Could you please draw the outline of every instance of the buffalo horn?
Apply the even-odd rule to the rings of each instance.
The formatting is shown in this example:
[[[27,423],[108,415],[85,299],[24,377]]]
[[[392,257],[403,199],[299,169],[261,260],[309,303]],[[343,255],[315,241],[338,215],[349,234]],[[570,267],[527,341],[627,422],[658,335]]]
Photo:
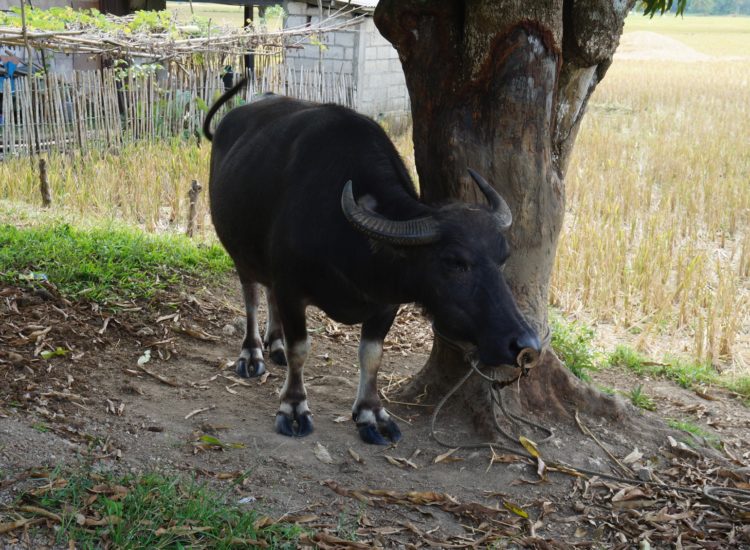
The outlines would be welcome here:
[[[494,188],[479,174],[470,168],[467,170],[480,189],[488,201],[500,224],[500,229],[503,231],[508,229],[512,222],[512,214],[510,209],[506,202]]]
[[[391,220],[364,208],[357,203],[354,198],[351,180],[346,183],[342,194],[341,203],[343,212],[347,220],[358,230],[371,238],[399,245],[420,245],[432,243],[440,238],[438,223],[430,216],[409,220],[399,221]]]

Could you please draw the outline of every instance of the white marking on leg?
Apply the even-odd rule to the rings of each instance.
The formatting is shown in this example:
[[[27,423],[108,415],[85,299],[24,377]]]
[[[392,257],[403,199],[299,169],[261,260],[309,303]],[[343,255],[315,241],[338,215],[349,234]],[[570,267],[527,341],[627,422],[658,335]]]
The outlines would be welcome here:
[[[378,423],[382,423],[386,422],[390,420],[390,416],[388,412],[387,412],[385,408],[382,408],[377,411],[376,415],[377,421]]]
[[[354,412],[356,412],[356,407],[364,400],[372,400],[379,401],[377,394],[377,374],[382,360],[383,346],[383,342],[379,340],[361,340],[359,348],[360,375],[357,398],[354,407]]]
[[[310,349],[310,340],[308,336],[305,339],[294,343],[289,350],[287,350],[288,359],[292,367],[301,369],[308,354]]]
[[[257,320],[257,315],[258,309],[256,304],[247,305],[247,300],[257,300],[257,296],[253,295],[248,296],[250,297],[246,297],[246,329],[245,338],[247,341],[248,336],[252,336],[253,340],[257,346],[262,342],[260,336]]]
[[[274,353],[275,352],[279,350],[283,350],[284,348],[284,344],[282,340],[281,339],[277,339],[270,343],[270,352]]]
[[[262,360],[263,358],[262,350],[259,348],[253,348],[252,351],[252,358],[256,360]]]
[[[356,420],[357,424],[376,424],[376,419],[375,415],[372,410],[367,409],[363,409],[359,411]]]
[[[282,413],[290,417],[293,413],[293,407],[290,403],[282,402],[281,402],[279,407],[278,412]]]
[[[306,395],[303,379],[303,371],[304,363],[310,348],[310,339],[307,337],[303,340],[296,342],[286,350],[288,363],[286,380],[280,392],[280,398],[285,401],[289,390],[293,384],[298,384],[303,395]]]

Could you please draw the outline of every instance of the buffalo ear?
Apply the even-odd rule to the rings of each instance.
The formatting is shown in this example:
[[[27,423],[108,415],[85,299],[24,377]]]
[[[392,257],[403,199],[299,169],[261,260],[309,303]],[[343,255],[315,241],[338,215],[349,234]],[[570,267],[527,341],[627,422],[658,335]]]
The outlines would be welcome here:
[[[429,244],[437,241],[440,237],[439,226],[436,220],[431,216],[401,221],[391,220],[358,204],[354,198],[351,179],[344,186],[341,198],[341,206],[345,217],[357,230],[376,240],[393,244],[411,246]]]
[[[507,203],[497,191],[479,174],[470,168],[468,168],[468,172],[482,192],[487,200],[498,222],[501,231],[507,230],[512,223],[512,213]]]

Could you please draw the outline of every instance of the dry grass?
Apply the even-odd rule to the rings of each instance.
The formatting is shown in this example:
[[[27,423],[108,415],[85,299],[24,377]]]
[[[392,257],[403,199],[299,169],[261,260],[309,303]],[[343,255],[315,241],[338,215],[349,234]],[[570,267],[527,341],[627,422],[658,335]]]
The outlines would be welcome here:
[[[631,13],[625,23],[625,32],[644,31],[657,33],[671,37],[702,53],[714,56],[746,57],[750,56],[750,17],[702,16],[696,16],[675,17],[671,15],[660,17],[649,18],[636,13]]]
[[[566,311],[585,311],[590,319],[615,325],[636,334],[640,349],[669,343],[672,351],[687,351],[691,356],[746,370],[750,364],[750,149],[750,61],[716,61],[704,63],[634,62],[617,61],[593,96],[567,177],[568,216],[558,252],[551,301]]]
[[[63,209],[69,214],[116,219],[136,224],[150,231],[168,229],[180,231],[187,221],[189,203],[187,194],[192,180],[196,179],[205,186],[207,180],[211,145],[204,141],[201,147],[179,141],[171,143],[141,143],[127,146],[116,154],[91,153],[84,156],[54,154],[47,157],[49,182],[52,189],[55,208]],[[29,159],[17,158],[0,162],[0,198],[40,204],[38,169]],[[198,232],[212,233],[205,193],[198,199]]]

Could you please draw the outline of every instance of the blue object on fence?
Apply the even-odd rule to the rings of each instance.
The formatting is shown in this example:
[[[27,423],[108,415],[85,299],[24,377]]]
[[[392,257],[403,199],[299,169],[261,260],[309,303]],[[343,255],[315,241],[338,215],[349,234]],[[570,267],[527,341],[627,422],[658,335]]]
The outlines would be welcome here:
[[[4,64],[5,70],[5,74],[0,76],[0,94],[3,92],[6,79],[10,79],[11,87],[11,93],[15,93],[16,89],[15,82],[15,77],[14,77],[17,66],[14,62],[10,61],[6,61]]]

